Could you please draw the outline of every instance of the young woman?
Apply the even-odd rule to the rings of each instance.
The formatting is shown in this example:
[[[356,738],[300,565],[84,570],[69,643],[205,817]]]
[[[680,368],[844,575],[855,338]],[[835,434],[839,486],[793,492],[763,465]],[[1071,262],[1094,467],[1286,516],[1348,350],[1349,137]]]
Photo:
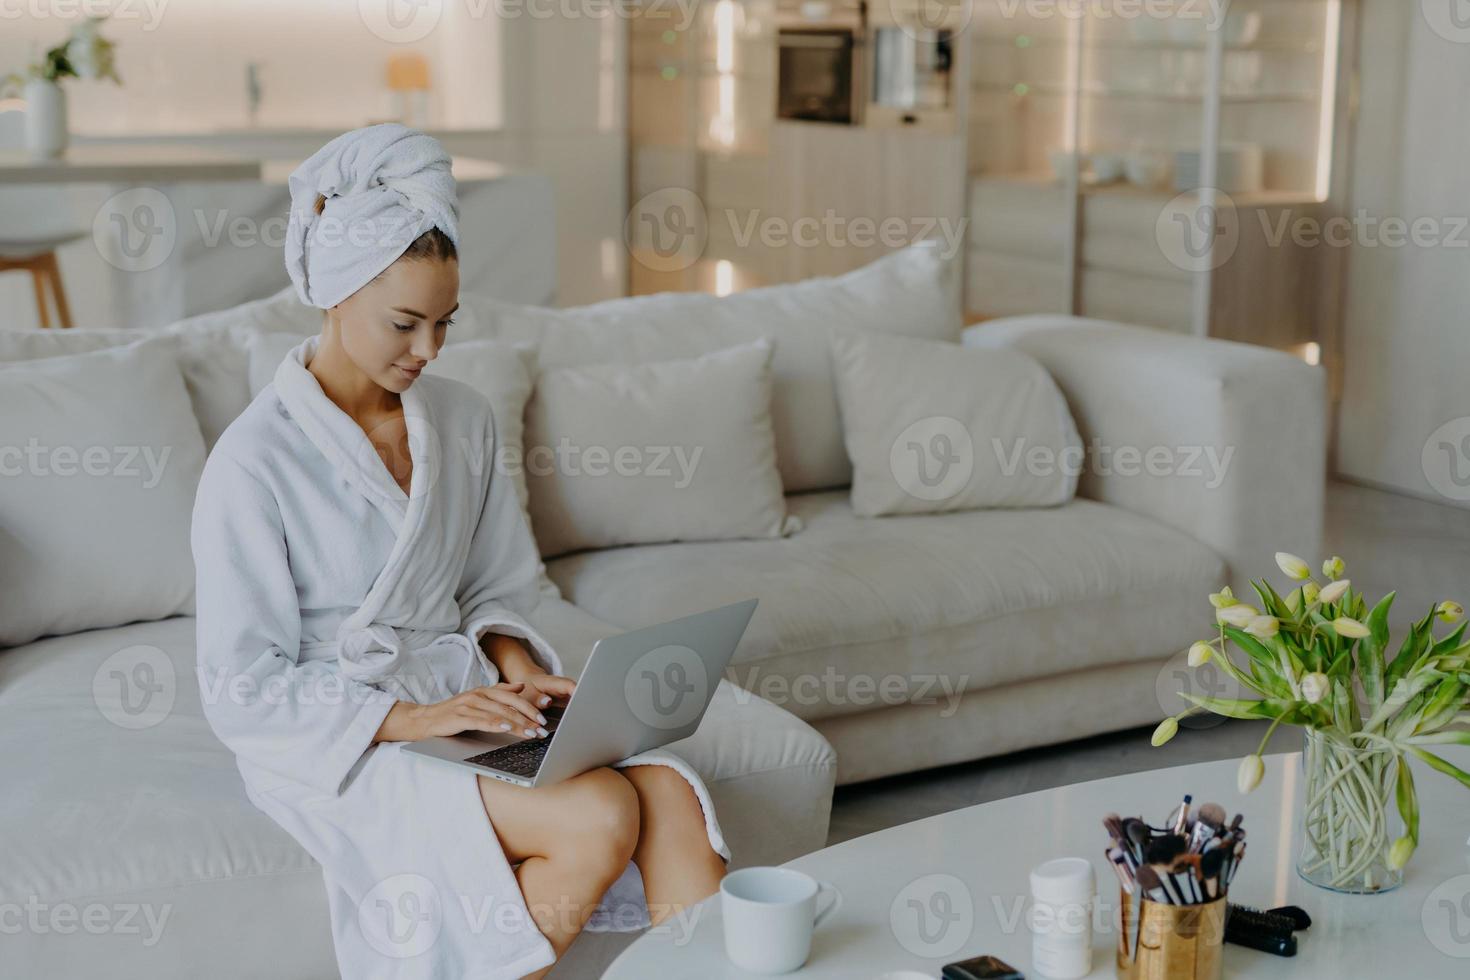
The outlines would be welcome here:
[[[433,138],[391,123],[350,132],[332,141],[293,173],[286,264],[302,301],[325,310],[322,329],[287,355],[270,383],[220,438],[205,467],[193,514],[200,685],[210,726],[234,753],[250,799],[301,843],[324,868],[338,965],[344,978],[540,977],[582,929],[638,929],[716,891],[728,856],[707,792],[689,765],[667,753],[651,753],[544,788],[523,789],[399,751],[405,742],[471,730],[545,737],[544,708],[568,698],[575,687],[536,622],[538,555],[512,486],[493,464],[495,431],[489,403],[469,386],[421,373],[441,349],[458,303],[457,212],[448,156]]]

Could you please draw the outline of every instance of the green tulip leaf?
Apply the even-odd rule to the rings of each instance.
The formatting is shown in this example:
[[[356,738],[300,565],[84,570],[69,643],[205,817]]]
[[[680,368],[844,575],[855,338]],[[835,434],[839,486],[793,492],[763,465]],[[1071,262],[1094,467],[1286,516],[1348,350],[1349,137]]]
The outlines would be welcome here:
[[[1282,619],[1288,618],[1289,612],[1284,603],[1271,587],[1268,582],[1263,579],[1258,582],[1252,580],[1251,584],[1260,601],[1263,613]]]
[[[1411,839],[1416,847],[1419,841],[1419,810],[1411,767],[1406,759],[1399,759],[1396,787],[1396,800],[1400,814],[1404,820],[1407,836]]]
[[[1419,656],[1428,646],[1427,625],[1414,623],[1397,654],[1387,666],[1385,673],[1385,683],[1390,691],[1395,681],[1407,675],[1418,662]]]
[[[1284,714],[1295,702],[1274,699],[1247,700],[1219,698],[1185,693],[1183,697],[1195,704],[1215,714],[1238,719],[1274,719]]]
[[[1365,696],[1375,710],[1382,702],[1385,693],[1384,674],[1385,664],[1384,655],[1389,639],[1388,614],[1397,593],[1390,592],[1377,604],[1367,618],[1366,624],[1371,634],[1358,645],[1358,670],[1361,677]]]
[[[1470,774],[1437,756],[1411,745],[1408,751],[1431,767],[1459,781],[1468,788],[1470,788]]]
[[[1450,744],[1470,745],[1470,731],[1458,730],[1454,731],[1442,731],[1411,736],[1403,741],[1410,745],[1427,745]]]

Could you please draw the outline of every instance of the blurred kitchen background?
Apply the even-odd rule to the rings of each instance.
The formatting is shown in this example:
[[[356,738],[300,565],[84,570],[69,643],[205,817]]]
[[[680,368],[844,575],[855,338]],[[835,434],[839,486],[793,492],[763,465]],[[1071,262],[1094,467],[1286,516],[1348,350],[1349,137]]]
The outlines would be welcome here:
[[[1415,0],[1096,0],[294,0],[143,0],[89,3],[36,0],[4,10],[0,72],[20,71],[91,13],[103,13],[121,82],[67,79],[67,149],[58,162],[36,162],[25,151],[26,96],[18,90],[0,103],[0,237],[10,245],[51,241],[76,326],[150,326],[267,295],[287,284],[272,217],[285,218],[289,169],[342,130],[393,118],[428,130],[455,154],[467,231],[463,287],[520,302],[571,305],[660,290],[732,291],[852,269],[917,236],[947,239],[962,268],[967,319],[1066,311],[1279,347],[1330,370],[1339,410],[1336,470],[1362,482],[1429,496],[1419,456],[1425,433],[1457,413],[1470,283],[1453,226],[1470,209],[1465,92],[1470,89],[1470,31]],[[1324,223],[1353,218],[1437,221],[1435,241],[1400,243],[1354,224],[1344,245],[1323,244]],[[0,273],[0,315],[13,327],[37,326],[36,275]],[[132,255],[125,239],[165,213],[175,217],[170,248]],[[1174,240],[1204,213],[1213,215],[1198,250]]]

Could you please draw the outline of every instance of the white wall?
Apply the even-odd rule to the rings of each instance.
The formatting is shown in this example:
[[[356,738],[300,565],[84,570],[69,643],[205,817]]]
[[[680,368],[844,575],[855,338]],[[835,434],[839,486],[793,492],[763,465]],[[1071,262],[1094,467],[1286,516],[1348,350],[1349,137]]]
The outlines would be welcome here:
[[[351,0],[118,0],[101,33],[117,45],[118,70],[124,84],[69,81],[72,130],[91,135],[139,132],[205,132],[247,125],[246,64],[258,63],[263,92],[258,124],[269,127],[352,128],[386,117],[392,108],[385,78],[387,59],[408,52],[420,53],[431,65],[430,127],[491,128],[501,125],[499,30],[493,5],[454,0],[424,6],[437,13],[431,29],[422,33],[411,20],[396,30],[391,22],[367,16],[394,1],[372,4]],[[6,3],[0,9],[0,74],[21,68],[37,54],[61,42],[80,19],[81,3]]]
[[[1422,456],[1426,442],[1445,423],[1465,417],[1464,433],[1451,432],[1453,443],[1470,430],[1470,231],[1455,228],[1470,212],[1470,101],[1470,41],[1450,41],[1435,31],[1421,12],[1421,4],[1402,0],[1363,0],[1361,106],[1354,147],[1352,207],[1375,218],[1434,219],[1442,237],[1458,240],[1458,245],[1389,247],[1365,234],[1350,253],[1343,342],[1344,376],[1337,455],[1339,472],[1348,477],[1436,499],[1464,503],[1444,493],[1447,458],[1437,436],[1430,450],[1434,480],[1426,476]],[[1470,476],[1470,456],[1453,460]]]

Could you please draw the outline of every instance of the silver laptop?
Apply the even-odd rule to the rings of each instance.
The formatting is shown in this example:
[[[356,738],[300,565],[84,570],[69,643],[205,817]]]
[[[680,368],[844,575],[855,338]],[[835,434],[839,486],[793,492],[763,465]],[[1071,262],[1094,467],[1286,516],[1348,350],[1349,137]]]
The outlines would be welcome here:
[[[597,641],[568,704],[544,709],[549,735],[544,738],[520,738],[509,734],[470,732],[407,743],[403,750],[455,765],[469,767],[487,776],[526,787],[549,785],[689,736],[696,730],[758,602],[751,599],[676,620]]]

